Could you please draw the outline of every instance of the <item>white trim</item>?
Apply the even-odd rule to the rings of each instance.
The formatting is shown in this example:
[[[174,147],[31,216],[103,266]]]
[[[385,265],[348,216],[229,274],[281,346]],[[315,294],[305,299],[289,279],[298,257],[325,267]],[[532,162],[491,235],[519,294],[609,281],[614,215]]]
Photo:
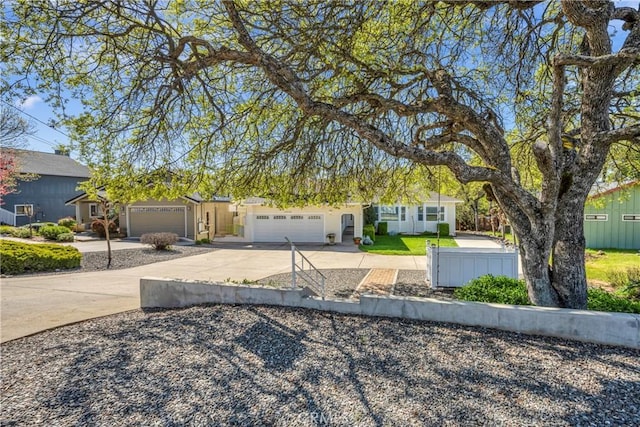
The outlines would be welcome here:
[[[160,205],[153,205],[135,206],[127,205],[126,212],[127,233],[127,237],[131,237],[130,219],[131,215],[131,209],[134,208],[179,208],[183,209],[184,215],[184,234],[182,237],[188,238],[188,225],[187,206],[165,205],[164,206]]]
[[[32,217],[34,212],[33,209],[33,204],[27,204],[29,203],[25,204],[15,204],[14,207],[14,214],[16,217],[21,216],[29,216],[25,213],[18,213],[17,208],[18,206],[23,207],[23,212],[25,211],[24,207],[29,206],[31,207]]]
[[[640,214],[622,214],[622,216],[621,217],[623,222],[640,222]],[[625,216],[634,217],[634,219],[625,219]]]
[[[584,215],[584,221],[593,222],[604,222],[608,221],[608,214],[587,213],[585,214]]]

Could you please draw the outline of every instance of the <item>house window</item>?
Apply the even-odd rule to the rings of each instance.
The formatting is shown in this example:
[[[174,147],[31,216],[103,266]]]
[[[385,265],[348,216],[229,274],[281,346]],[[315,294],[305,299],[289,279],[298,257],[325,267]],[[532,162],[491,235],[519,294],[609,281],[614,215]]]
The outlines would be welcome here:
[[[258,220],[268,220],[269,218],[269,216],[267,215],[257,215],[256,218]]]
[[[445,207],[440,205],[439,212],[438,216],[438,206],[426,206],[426,221],[435,222],[444,222],[445,218]],[[419,220],[421,220],[420,210],[419,208]]]
[[[403,206],[400,208],[401,216],[401,221],[406,221],[406,208],[407,207]]]
[[[274,215],[273,219],[278,220],[285,220],[286,218],[286,216],[284,215]]]
[[[397,221],[398,219],[398,208],[393,206],[380,206],[379,209],[379,215],[380,221]]]
[[[320,215],[309,215],[308,218],[310,220],[318,220],[322,219]]]
[[[622,221],[640,222],[640,214],[623,214],[622,217]]]
[[[31,204],[16,204],[18,205],[14,205],[14,211],[16,216],[26,216],[33,215],[33,205]]]
[[[94,218],[102,215],[102,211],[101,206],[95,203],[93,203],[89,205],[89,217]],[[132,211],[133,213],[133,209],[132,207]]]
[[[585,214],[585,221],[608,221],[608,214]]]
[[[301,220],[305,218],[301,215],[291,215],[290,219],[293,220]]]

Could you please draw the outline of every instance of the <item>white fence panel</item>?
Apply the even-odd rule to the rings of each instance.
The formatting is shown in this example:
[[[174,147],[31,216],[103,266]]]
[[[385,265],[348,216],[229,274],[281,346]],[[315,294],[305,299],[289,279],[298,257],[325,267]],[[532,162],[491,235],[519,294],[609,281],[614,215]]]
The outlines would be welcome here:
[[[505,276],[518,279],[518,253],[517,248],[513,250],[502,248],[493,249],[483,248],[440,248],[427,246],[426,263],[426,279],[431,284],[432,288],[441,287],[462,287],[471,280],[489,274],[496,276]]]
[[[10,225],[15,226],[16,224],[15,214],[12,212],[2,208],[0,208],[0,222],[6,224]]]

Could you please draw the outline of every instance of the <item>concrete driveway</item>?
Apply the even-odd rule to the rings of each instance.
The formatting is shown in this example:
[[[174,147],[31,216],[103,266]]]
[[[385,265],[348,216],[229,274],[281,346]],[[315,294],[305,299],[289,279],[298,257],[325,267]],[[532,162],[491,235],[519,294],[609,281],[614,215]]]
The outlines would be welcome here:
[[[288,245],[266,245],[226,244],[204,254],[120,270],[2,278],[0,287],[1,313],[0,341],[3,342],[62,325],[139,308],[139,281],[141,277],[148,276],[213,281],[222,281],[229,279],[236,281],[260,279],[272,275],[291,271],[291,252]],[[353,269],[388,268],[414,270],[424,269],[426,260],[423,256],[389,256],[372,254],[358,251],[354,245],[340,246],[304,245],[299,248],[318,269],[338,268]],[[482,237],[476,242],[465,243],[465,237],[461,235],[459,245],[497,245],[488,239]],[[105,247],[104,241],[85,245],[89,242],[77,242],[85,251],[99,244]],[[129,244],[140,246],[138,242],[125,242]]]

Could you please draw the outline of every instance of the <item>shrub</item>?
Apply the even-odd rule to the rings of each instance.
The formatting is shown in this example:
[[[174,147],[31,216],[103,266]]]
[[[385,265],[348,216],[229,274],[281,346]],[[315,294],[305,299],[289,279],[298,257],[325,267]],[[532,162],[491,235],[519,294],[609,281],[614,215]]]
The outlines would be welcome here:
[[[454,292],[454,296],[458,299],[468,301],[472,301],[519,305],[531,305],[528,298],[526,286],[523,281],[503,276],[486,275],[473,280],[463,287],[457,288]]]
[[[35,228],[31,231],[30,232],[29,227],[16,227],[18,228],[14,228],[10,231],[10,235],[13,237],[20,238],[27,238],[31,237],[32,233],[37,233],[37,231]]]
[[[363,227],[363,234],[364,236],[368,236],[372,239],[371,240],[375,241],[375,226],[372,224],[368,224]]]
[[[74,242],[75,239],[75,235],[72,233],[62,233],[57,236],[56,240],[60,242]]]
[[[379,222],[377,226],[377,234],[380,235],[387,235],[388,233],[388,223],[386,222]]]
[[[363,216],[364,224],[367,225],[374,225],[376,220],[377,220],[377,215],[374,207],[373,206],[369,206],[363,210]]]
[[[627,297],[633,300],[640,301],[640,267],[632,267],[625,270],[616,270],[609,273],[608,278],[610,283],[622,296]]]
[[[159,250],[165,250],[169,249],[171,245],[176,243],[178,240],[178,235],[174,233],[150,233],[146,234],[143,234],[140,239],[141,243],[151,245],[154,249]]]
[[[0,234],[9,235],[11,235],[14,228],[13,226],[4,225],[0,225]]]
[[[450,228],[449,223],[439,223],[438,225],[438,229],[440,236],[449,236],[450,232]]]
[[[95,233],[99,235],[100,237],[105,238],[106,236],[103,220],[94,220],[91,224],[91,230]],[[114,221],[109,221],[108,229],[110,235],[117,233],[117,226]]]
[[[618,312],[635,313],[640,314],[640,302],[630,300],[621,296],[617,296],[599,288],[588,288],[588,296],[587,309],[592,310],[610,312]]]
[[[500,276],[487,275],[471,281],[465,286],[454,291],[454,296],[458,299],[468,301],[472,301],[518,305],[532,305],[529,301],[525,284],[523,281]],[[598,288],[589,288],[587,292],[588,301],[586,306],[590,310],[614,312],[640,313],[640,302],[632,301],[627,298],[615,295]]]
[[[0,241],[0,272],[4,274],[17,274],[25,272],[46,271],[53,271],[61,269],[79,268],[82,257],[81,253],[74,247],[54,244],[31,244],[19,242],[7,241]]]
[[[71,217],[66,217],[58,220],[58,224],[59,226],[63,226],[68,228],[71,230],[73,230],[77,223],[75,219]]]
[[[39,234],[48,240],[56,240],[60,234],[64,234],[71,233],[71,231],[69,228],[62,226],[58,226],[54,225],[52,226],[46,225],[48,226],[40,227]]]
[[[209,238],[201,238],[203,239],[196,240],[195,244],[197,245],[208,244],[211,242]]]

